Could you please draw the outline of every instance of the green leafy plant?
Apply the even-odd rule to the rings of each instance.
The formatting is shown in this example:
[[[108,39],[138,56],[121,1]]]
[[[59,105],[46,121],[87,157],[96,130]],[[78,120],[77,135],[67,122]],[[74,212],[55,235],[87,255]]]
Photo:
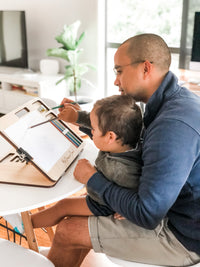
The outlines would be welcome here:
[[[57,84],[64,80],[66,80],[67,85],[70,91],[74,93],[75,99],[76,102],[77,100],[77,92],[80,88],[81,87],[81,83],[84,79],[87,83],[91,83],[89,81],[84,78],[83,79],[83,75],[89,71],[89,67],[91,69],[96,69],[91,64],[85,63],[79,63],[79,57],[82,52],[83,52],[83,48],[78,48],[78,47],[82,41],[85,35],[85,32],[82,32],[79,38],[77,36],[78,30],[80,26],[81,22],[77,21],[70,25],[65,25],[61,34],[55,37],[55,38],[59,44],[60,43],[62,46],[58,48],[54,48],[50,49],[47,50],[47,55],[49,56],[58,57],[63,59],[67,61],[69,64],[65,66],[65,70],[64,77],[57,82]]]

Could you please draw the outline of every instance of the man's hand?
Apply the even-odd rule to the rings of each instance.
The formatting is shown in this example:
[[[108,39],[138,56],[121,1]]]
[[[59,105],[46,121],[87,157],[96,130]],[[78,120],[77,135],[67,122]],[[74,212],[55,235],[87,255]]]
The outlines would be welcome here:
[[[114,219],[120,220],[124,220],[126,218],[122,216],[118,213],[115,213],[114,215]]]
[[[58,118],[59,120],[63,120],[63,121],[75,124],[78,118],[78,111],[73,107],[67,104],[63,109],[62,107],[62,111],[58,114]]]
[[[76,103],[77,104],[71,104],[69,103],[74,103],[74,101],[70,99],[66,98],[64,98],[61,103],[60,105],[64,105],[65,107],[63,108],[59,108],[59,112],[62,112],[64,108],[67,106],[71,106],[75,108],[77,110],[81,110],[80,106]]]
[[[96,168],[92,165],[91,164],[87,159],[80,159],[77,164],[74,171],[74,175],[75,179],[79,181],[79,182],[83,184],[87,184],[88,180],[90,179],[93,174],[97,172]]]
[[[60,112],[58,115],[58,119],[63,120],[63,121],[75,124],[78,118],[78,110],[80,110],[80,106],[77,104],[69,104],[73,102],[72,100],[65,98],[64,98],[60,104],[65,106],[63,108],[59,108],[59,112]]]

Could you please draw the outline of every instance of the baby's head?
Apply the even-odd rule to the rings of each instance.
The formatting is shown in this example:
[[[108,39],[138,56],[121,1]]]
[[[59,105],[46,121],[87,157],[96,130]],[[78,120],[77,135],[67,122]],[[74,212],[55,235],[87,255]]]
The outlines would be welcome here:
[[[105,146],[108,142],[114,141],[121,145],[126,147],[135,148],[139,139],[142,127],[142,116],[141,111],[139,107],[135,102],[132,96],[128,95],[115,95],[113,96],[107,97],[97,101],[94,105],[93,109],[90,115],[91,123],[92,128],[93,140],[96,146],[100,149],[104,151],[109,151]]]

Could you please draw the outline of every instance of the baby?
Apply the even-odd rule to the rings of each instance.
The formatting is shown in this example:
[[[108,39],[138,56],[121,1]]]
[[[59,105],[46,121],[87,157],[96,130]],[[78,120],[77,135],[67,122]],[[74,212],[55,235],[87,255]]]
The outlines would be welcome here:
[[[115,183],[128,188],[135,189],[137,188],[141,171],[141,167],[142,163],[141,158],[141,152],[139,142],[142,125],[142,116],[140,108],[136,104],[132,96],[124,95],[117,95],[105,98],[104,98],[96,102],[90,114],[90,122],[87,127],[91,127],[92,138],[95,145],[100,150],[95,163],[95,167],[90,164],[90,162],[85,159],[79,160],[74,173],[80,168],[84,168],[86,164],[96,171],[101,172],[106,178]],[[80,215],[85,216],[95,215],[96,216],[107,216],[115,213],[115,211],[110,209],[102,200],[97,197],[99,196],[88,187],[87,188],[87,195],[83,196],[64,199],[58,202],[53,206],[47,209],[32,215],[32,223],[34,228],[52,226],[56,224],[66,216]],[[63,120],[68,121],[69,114],[75,113],[79,112],[72,107],[68,106],[61,116]]]

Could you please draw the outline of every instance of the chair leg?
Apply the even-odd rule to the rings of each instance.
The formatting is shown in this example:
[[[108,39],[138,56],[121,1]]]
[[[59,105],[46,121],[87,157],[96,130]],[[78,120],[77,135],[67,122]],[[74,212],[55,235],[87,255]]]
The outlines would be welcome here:
[[[32,226],[32,224],[30,216],[29,211],[25,211],[27,212],[22,212],[21,214],[24,226],[24,228],[26,235],[28,244],[30,249],[35,250],[33,251],[39,252],[37,241],[34,230]]]
[[[8,224],[6,220],[7,235],[9,241],[10,239],[8,227]]]

